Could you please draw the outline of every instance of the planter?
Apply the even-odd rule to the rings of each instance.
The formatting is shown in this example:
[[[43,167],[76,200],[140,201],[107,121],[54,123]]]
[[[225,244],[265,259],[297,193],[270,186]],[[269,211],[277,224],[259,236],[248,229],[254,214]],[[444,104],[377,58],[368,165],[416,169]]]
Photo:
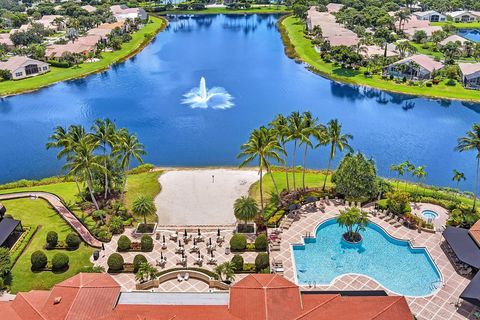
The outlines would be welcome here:
[[[360,244],[364,241],[363,240],[362,236],[358,233],[356,235],[356,239],[347,239],[347,233],[344,233],[342,236],[342,242],[346,243],[348,245],[353,245],[355,246]]]
[[[157,223],[153,224],[149,224],[147,223],[146,225],[148,229],[148,231],[144,232],[139,232],[144,230],[140,230],[144,225],[143,223],[139,223],[137,226],[137,227],[134,232],[134,234],[138,236],[147,235],[153,236],[155,234],[157,226]]]

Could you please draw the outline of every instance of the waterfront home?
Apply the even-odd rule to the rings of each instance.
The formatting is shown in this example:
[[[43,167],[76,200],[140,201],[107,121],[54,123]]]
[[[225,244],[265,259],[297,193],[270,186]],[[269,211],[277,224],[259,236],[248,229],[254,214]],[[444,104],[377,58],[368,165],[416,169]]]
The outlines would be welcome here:
[[[425,27],[413,28],[404,29],[404,32],[409,39],[412,39],[414,34],[418,31],[423,31],[426,33],[427,37],[431,37],[433,32],[442,30],[442,27],[438,26],[429,26]]]
[[[462,82],[465,88],[480,90],[480,63],[476,62],[478,63],[459,63],[460,73],[462,78]],[[480,230],[478,233],[480,234]]]
[[[385,49],[379,46],[375,45],[372,45],[368,46],[364,46],[365,50],[364,52],[360,52],[360,54],[368,58],[368,57],[377,56],[384,56],[385,54]],[[392,47],[394,46],[387,46],[387,57],[391,57],[398,56],[398,52],[394,51]]]
[[[92,13],[96,11],[97,9],[96,7],[89,5],[85,5],[80,7],[90,13]]]
[[[440,42],[439,43],[440,46],[444,46],[451,42],[458,43],[463,47],[467,42],[471,42],[471,41],[458,35],[452,35],[448,37]]]
[[[421,28],[428,27],[431,23],[427,20],[422,20],[418,19],[415,15],[410,15],[409,19],[407,20],[402,21],[402,24],[401,29],[404,30],[415,28]],[[396,21],[395,23],[395,27],[398,31],[400,28],[400,21]]]
[[[23,228],[21,222],[12,218],[5,217],[6,209],[0,202],[0,247],[12,248],[20,236],[23,232]]]
[[[308,30],[313,30],[314,26],[319,26],[322,31],[322,36],[324,40],[329,41],[332,46],[336,46],[343,45],[350,46],[358,44],[359,40],[357,35],[352,31],[348,29],[341,24],[337,23],[335,16],[327,12],[318,12],[315,7],[311,7],[307,13],[307,26]]]
[[[421,80],[430,79],[433,72],[440,69],[444,67],[442,63],[435,60],[429,56],[421,54],[417,54],[400,60],[387,66],[384,70],[385,74],[392,75],[396,77],[401,78],[405,77],[411,79],[416,79]]]
[[[49,66],[47,63],[40,61],[24,56],[14,56],[5,61],[0,61],[0,70],[7,70],[11,73],[12,79],[16,80],[34,76],[45,73],[49,71]]]
[[[135,19],[139,19],[143,21],[147,20],[148,16],[146,12],[143,8],[130,8],[125,5],[114,5],[110,7],[110,10],[117,21],[128,19],[134,20]]]
[[[446,21],[446,16],[438,12],[433,10],[428,10],[430,11],[416,12],[412,14],[419,20],[424,20],[432,22],[441,22]]]
[[[335,3],[330,3],[326,5],[327,11],[330,13],[335,13],[340,11],[344,6],[343,4]]]
[[[79,54],[86,55],[91,52],[94,52],[96,48],[96,44],[88,43],[83,43],[77,39],[77,41],[59,45],[57,44],[51,45],[46,48],[45,56],[49,58],[60,58],[66,53],[74,53]]]
[[[17,294],[13,301],[0,302],[0,313],[8,318],[17,320],[36,319],[50,320],[55,319],[82,319],[86,320],[103,319],[147,319],[154,320],[171,319],[182,320],[186,319],[261,320],[274,319],[278,320],[309,319],[324,320],[328,319],[391,320],[411,320],[413,316],[404,297],[372,292],[363,296],[360,290],[357,295],[343,295],[339,293],[323,293],[319,291],[303,292],[297,285],[278,275],[272,274],[251,274],[236,283],[227,292],[154,292],[148,291],[122,292],[119,284],[109,274],[95,273],[80,273],[56,285],[49,291],[35,290],[30,292]]]
[[[15,46],[14,45],[10,38],[10,34],[8,33],[0,33],[0,44],[2,44],[6,46],[6,47],[11,49]]]
[[[465,10],[461,11],[447,12],[446,15],[451,17],[452,18],[454,22],[473,22],[479,19],[480,17],[472,12],[473,11],[466,11]]]

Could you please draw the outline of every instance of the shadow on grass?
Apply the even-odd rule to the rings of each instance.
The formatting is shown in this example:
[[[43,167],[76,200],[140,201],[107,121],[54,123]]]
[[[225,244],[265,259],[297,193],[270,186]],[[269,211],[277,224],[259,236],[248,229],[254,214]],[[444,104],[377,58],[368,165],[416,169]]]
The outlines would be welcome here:
[[[333,69],[332,72],[335,75],[345,77],[353,77],[357,76],[361,74],[360,71],[352,69],[340,68],[335,68],[337,69]]]

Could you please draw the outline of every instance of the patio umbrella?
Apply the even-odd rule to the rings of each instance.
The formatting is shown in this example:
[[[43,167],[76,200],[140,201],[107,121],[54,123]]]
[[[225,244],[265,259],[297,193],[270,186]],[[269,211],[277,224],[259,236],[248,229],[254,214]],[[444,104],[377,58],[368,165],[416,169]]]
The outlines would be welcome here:
[[[198,252],[198,258],[201,259],[201,254],[202,253]]]
[[[181,241],[179,239],[178,243],[179,247],[183,246],[181,245]]]
[[[165,243],[166,242],[165,235],[161,236],[163,237],[163,243]]]
[[[187,230],[185,228],[184,232],[184,236],[187,237]]]
[[[163,252],[161,252],[161,260],[163,260]]]
[[[221,229],[217,228],[217,236],[220,237],[220,230]]]
[[[314,202],[318,200],[317,198],[313,196],[310,196],[306,198],[306,202],[309,203]]]
[[[193,242],[194,247],[197,243],[195,238],[193,241]]]
[[[212,245],[212,241],[210,236],[209,241],[209,245],[211,246]]]
[[[200,228],[197,229],[198,236],[200,236],[201,235]]]
[[[214,254],[212,249],[211,253],[211,257],[214,258]]]

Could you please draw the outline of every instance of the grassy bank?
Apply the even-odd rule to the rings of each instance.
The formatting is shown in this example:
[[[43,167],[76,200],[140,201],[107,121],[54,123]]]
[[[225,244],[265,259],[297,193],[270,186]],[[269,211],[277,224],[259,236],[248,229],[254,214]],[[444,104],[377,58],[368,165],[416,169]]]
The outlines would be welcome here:
[[[127,182],[127,191],[125,197],[125,207],[131,212],[133,203],[136,198],[141,195],[149,196],[153,199],[156,195],[160,193],[161,187],[158,179],[162,172],[160,171],[153,171],[155,172],[150,172],[134,175],[129,176]],[[152,222],[157,222],[157,215],[151,215],[147,217],[147,221]],[[142,221],[144,217],[135,217],[141,221]]]
[[[290,12],[287,7],[282,5],[278,6],[272,6],[253,6],[248,9],[243,9],[235,10],[224,8],[207,8],[204,10],[172,10],[161,12],[152,13],[156,15],[177,14],[195,14],[200,15],[205,14],[267,14],[282,13],[286,13]]]
[[[480,21],[475,21],[477,22],[466,23],[454,22],[450,23],[457,28],[460,29],[480,29]],[[448,23],[449,22],[432,22],[431,25],[436,26],[442,26]]]
[[[43,75],[21,80],[12,80],[0,82],[0,95],[3,96],[15,94],[28,91],[32,91],[62,81],[80,78],[106,70],[113,64],[123,61],[135,54],[139,51],[151,41],[150,35],[154,35],[160,31],[167,25],[164,19],[156,17],[151,17],[149,22],[142,29],[132,34],[132,40],[127,43],[122,44],[121,50],[110,52],[103,52],[101,61],[96,62],[79,64],[81,65],[68,68],[64,68],[50,67],[51,71]]]
[[[383,80],[380,75],[374,75],[368,78],[363,75],[365,68],[360,68],[359,70],[345,69],[332,63],[328,63],[322,60],[309,39],[305,38],[305,24],[297,18],[292,16],[289,16],[284,19],[280,20],[279,26],[282,33],[282,38],[288,37],[290,44],[286,43],[286,52],[289,56],[302,61],[308,64],[312,71],[328,78],[341,82],[367,86],[387,91],[401,93],[438,98],[452,99],[470,101],[480,101],[480,92],[473,90],[464,89],[458,82],[455,86],[447,86],[445,80],[439,84],[432,87],[409,86],[408,84],[398,83],[391,80]]]

